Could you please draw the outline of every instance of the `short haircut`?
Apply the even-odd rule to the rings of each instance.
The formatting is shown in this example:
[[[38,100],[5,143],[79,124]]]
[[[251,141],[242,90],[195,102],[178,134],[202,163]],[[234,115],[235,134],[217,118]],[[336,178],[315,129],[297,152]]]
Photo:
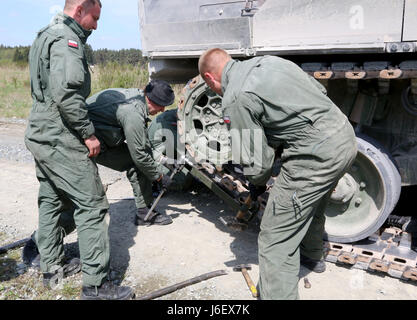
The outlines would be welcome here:
[[[87,9],[96,5],[100,6],[101,9],[102,7],[102,5],[100,0],[86,0],[81,4]]]
[[[69,10],[75,7],[76,6],[81,5],[87,10],[96,5],[99,5],[101,9],[102,7],[102,5],[100,0],[66,0],[65,2],[65,6],[64,10]]]
[[[201,55],[199,59],[198,66],[200,75],[204,78],[204,73],[209,72],[218,72],[225,64],[227,62],[232,59],[230,55],[224,50],[219,48],[214,48],[208,50]]]

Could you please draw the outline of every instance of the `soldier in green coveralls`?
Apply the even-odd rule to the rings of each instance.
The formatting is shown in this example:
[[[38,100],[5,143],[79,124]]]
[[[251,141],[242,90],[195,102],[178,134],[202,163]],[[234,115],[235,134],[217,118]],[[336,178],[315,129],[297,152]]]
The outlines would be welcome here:
[[[155,115],[159,112],[163,112],[165,107],[172,104],[175,98],[174,92],[167,82],[160,80],[152,80],[146,87],[144,91],[137,89],[108,89],[98,93],[88,99],[88,113],[96,129],[96,134],[104,149],[97,157],[97,163],[118,171],[125,171],[132,186],[137,209],[136,225],[153,224],[165,225],[172,223],[172,219],[167,215],[159,212],[149,221],[143,221],[153,201],[152,192],[152,182],[160,182],[167,189],[171,183],[169,176],[160,162],[160,159],[154,160],[152,146],[147,134],[149,115]]]
[[[151,123],[148,130],[148,135],[151,145],[154,159],[163,163],[169,162],[164,166],[162,166],[163,173],[167,175],[171,174],[170,169],[168,169],[169,163],[172,159],[177,159],[177,150],[178,146],[177,135],[177,109],[172,109],[164,112],[157,116]],[[182,191],[190,187],[194,180],[193,177],[187,168],[184,168],[173,177],[169,190]]]
[[[199,64],[200,74],[213,91],[223,96],[222,104],[224,109],[223,115],[230,131],[235,161],[243,165],[245,174],[250,182],[251,199],[255,199],[265,191],[265,185],[270,177],[275,155],[275,150],[279,145],[283,148],[281,170],[269,195],[269,199],[261,221],[261,229],[258,240],[260,277],[259,282],[261,299],[298,299],[298,278],[301,252],[301,263],[314,271],[323,272],[325,268],[323,257],[324,212],[331,193],[337,183],[354,161],[357,151],[357,146],[354,131],[347,118],[327,96],[324,87],[292,62],[278,57],[269,56],[257,57],[242,62],[232,59],[225,51],[215,48],[207,51],[200,57]],[[244,130],[251,130],[250,138],[242,139]]]
[[[30,51],[29,60],[33,105],[25,134],[25,144],[34,156],[37,176],[40,184],[38,200],[39,210],[39,226],[37,242],[41,258],[40,262],[45,286],[50,286],[57,279],[79,271],[80,261],[65,262],[63,239],[66,234],[59,221],[64,211],[72,211],[78,235],[83,282],[81,299],[129,299],[134,295],[130,287],[120,287],[107,280],[109,269],[109,250],[108,227],[105,219],[109,206],[95,163],[92,159],[100,153],[100,143],[96,137],[94,127],[88,116],[85,100],[90,93],[91,81],[84,48],[87,38],[97,26],[101,11],[101,4],[99,0],[66,0],[64,12],[57,14],[48,26],[39,31]]]
[[[160,183],[166,188],[170,188],[169,169],[164,166],[152,157],[153,147],[147,133],[147,124],[151,120],[147,117],[164,111],[165,106],[172,104],[175,98],[174,92],[167,82],[153,79],[146,87],[144,91],[135,88],[125,89],[119,88],[103,90],[87,99],[88,116],[94,125],[97,138],[101,144],[100,154],[94,159],[97,163],[115,170],[125,173],[131,184],[138,210],[135,221],[136,225],[151,224],[165,225],[172,223],[172,219],[167,215],[158,212],[150,221],[145,222],[144,219],[153,200],[151,186],[153,181]],[[23,250],[23,260],[29,265],[36,267],[40,257],[36,244],[39,232],[33,232],[31,239],[25,246]],[[162,152],[166,152],[162,140],[162,136],[170,136],[162,129],[173,128],[170,122],[160,126],[159,122],[161,118],[157,117],[158,124],[155,124],[151,130],[153,141],[158,149],[155,154],[160,161]],[[76,227],[73,217],[73,209],[61,214],[59,224],[65,234],[71,233]],[[167,143],[172,143],[175,149],[176,127],[174,132],[169,131],[173,136],[168,138]],[[184,183],[183,178],[173,183]]]

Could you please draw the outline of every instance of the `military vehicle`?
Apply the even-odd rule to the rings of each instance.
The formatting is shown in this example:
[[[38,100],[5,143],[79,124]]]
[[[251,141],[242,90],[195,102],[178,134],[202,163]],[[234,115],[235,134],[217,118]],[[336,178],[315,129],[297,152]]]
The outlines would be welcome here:
[[[254,56],[275,55],[291,60],[324,85],[328,95],[348,117],[356,132],[359,151],[357,158],[350,171],[341,179],[332,196],[331,203],[326,213],[326,240],[332,243],[346,244],[363,240],[377,233],[397,204],[403,186],[417,185],[417,1],[411,0],[246,0],[139,0],[140,33],[144,55],[149,57],[150,78],[163,79],[172,83],[186,83],[178,107],[178,131],[188,153],[196,162],[196,174],[215,192],[237,210],[246,208],[247,183],[238,164],[231,163],[230,141],[221,113],[221,98],[212,92],[198,76],[197,58],[208,48],[219,47],[224,49],[236,59],[247,59]],[[259,200],[261,208],[256,215],[260,218],[268,195],[267,191]],[[276,165],[279,172],[279,156]]]

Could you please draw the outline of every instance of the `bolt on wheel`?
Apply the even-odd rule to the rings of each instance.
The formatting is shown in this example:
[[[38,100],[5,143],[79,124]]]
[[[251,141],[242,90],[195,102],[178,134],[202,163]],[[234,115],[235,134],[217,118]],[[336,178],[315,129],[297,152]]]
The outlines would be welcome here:
[[[401,178],[399,172],[386,152],[374,141],[368,137],[362,135],[357,137],[358,147],[358,154],[351,168],[339,181],[331,196],[329,205],[326,211],[325,238],[327,241],[346,243],[362,240],[377,231],[383,224],[394,208],[399,198],[401,190]]]

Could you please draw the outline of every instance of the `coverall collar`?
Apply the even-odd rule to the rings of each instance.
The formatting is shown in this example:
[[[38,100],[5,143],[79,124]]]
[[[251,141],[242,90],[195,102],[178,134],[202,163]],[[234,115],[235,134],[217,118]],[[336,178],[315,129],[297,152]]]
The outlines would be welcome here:
[[[146,97],[143,91],[140,91],[141,97],[141,99],[145,106],[145,122],[147,126],[148,122],[149,122],[153,121],[149,118],[149,109],[146,99]]]
[[[87,30],[82,27],[76,20],[62,12],[59,12],[54,18],[54,23],[58,23],[61,22],[66,25],[79,37],[83,44],[85,44],[87,40],[87,38],[91,35],[92,31]]]
[[[221,81],[222,89],[223,94],[224,94],[230,79],[229,80],[230,74],[230,70],[236,65],[237,61],[232,59],[226,65],[223,70],[222,75]]]

